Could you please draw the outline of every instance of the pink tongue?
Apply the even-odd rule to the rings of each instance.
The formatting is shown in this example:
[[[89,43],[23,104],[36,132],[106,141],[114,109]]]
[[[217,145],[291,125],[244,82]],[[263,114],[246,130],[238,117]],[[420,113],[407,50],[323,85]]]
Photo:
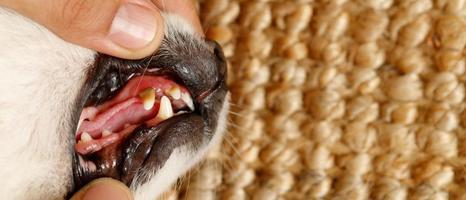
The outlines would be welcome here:
[[[153,108],[149,110],[144,110],[142,102],[138,97],[133,97],[114,106],[104,112],[96,116],[96,118],[91,121],[86,120],[82,122],[80,127],[78,131],[78,134],[85,132],[89,133],[93,138],[98,138],[103,130],[107,130],[114,133],[122,130],[126,124],[136,124],[139,122],[147,120],[154,117],[157,113],[158,109],[158,104],[156,103]]]
[[[107,146],[118,141],[119,140],[126,137],[136,128],[137,128],[137,125],[130,125],[122,130],[122,131],[116,134],[111,134],[111,135],[90,141],[86,142],[78,142],[75,146],[75,150],[82,155],[84,155],[98,151]]]
[[[156,88],[156,96],[160,97],[164,95],[164,91],[176,86],[183,92],[188,92],[185,88],[180,86],[173,81],[163,77],[153,76],[139,76],[141,77],[136,77],[130,80],[120,92],[112,99],[96,107],[87,107],[82,111],[81,120],[83,120],[77,132],[77,138],[79,141],[81,133],[86,132],[90,134],[93,138],[100,137],[100,133],[104,130],[115,132],[121,131],[126,124],[138,124],[156,115],[158,110],[158,101],[151,110],[146,110],[143,108],[141,99],[139,99],[138,94],[143,90],[150,87]]]

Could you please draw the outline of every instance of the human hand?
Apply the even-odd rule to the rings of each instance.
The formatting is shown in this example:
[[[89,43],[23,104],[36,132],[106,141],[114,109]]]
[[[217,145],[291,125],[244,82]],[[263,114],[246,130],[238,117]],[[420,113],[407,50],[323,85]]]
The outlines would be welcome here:
[[[163,19],[161,15],[161,11],[175,13],[183,17],[191,23],[199,33],[203,33],[192,0],[108,0],[104,1],[84,0],[0,0],[0,5],[12,9],[44,26],[66,41],[107,54],[122,58],[131,59],[136,59],[148,56],[154,52],[159,46],[163,37],[164,30]]]
[[[97,179],[88,184],[82,188],[76,193],[72,196],[71,200],[131,200],[133,199],[131,191],[122,183],[113,179],[107,178],[100,178],[102,179]]]
[[[159,46],[163,37],[164,29],[164,24],[161,12],[170,12],[178,15],[190,22],[198,33],[202,35],[202,29],[192,0],[108,0],[104,1],[84,0],[0,0],[0,6],[9,8],[25,16],[42,25],[66,41],[107,54],[126,59],[138,59],[152,54]],[[100,178],[81,188],[70,200],[132,200],[132,195],[129,189],[122,183],[108,178]]]

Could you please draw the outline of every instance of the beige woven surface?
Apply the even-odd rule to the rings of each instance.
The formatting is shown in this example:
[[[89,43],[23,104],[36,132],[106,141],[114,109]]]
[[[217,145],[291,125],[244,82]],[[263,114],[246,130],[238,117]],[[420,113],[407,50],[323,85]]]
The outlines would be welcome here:
[[[464,48],[466,43],[466,0],[346,0],[202,0],[200,8],[208,37],[218,40],[223,46],[230,65],[230,83],[233,102],[229,130],[222,147],[211,153],[203,164],[187,176],[173,191],[166,195],[167,199],[255,199],[259,200],[280,199],[439,199],[466,199],[466,118],[464,98],[465,66]]]

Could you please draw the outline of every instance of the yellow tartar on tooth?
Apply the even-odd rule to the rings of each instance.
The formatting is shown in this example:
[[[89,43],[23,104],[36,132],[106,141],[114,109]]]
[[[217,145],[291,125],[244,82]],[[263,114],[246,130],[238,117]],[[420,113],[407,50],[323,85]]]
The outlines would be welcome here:
[[[153,108],[155,101],[155,89],[151,87],[145,89],[139,93],[139,96],[143,102],[143,106],[145,110],[149,110]]]

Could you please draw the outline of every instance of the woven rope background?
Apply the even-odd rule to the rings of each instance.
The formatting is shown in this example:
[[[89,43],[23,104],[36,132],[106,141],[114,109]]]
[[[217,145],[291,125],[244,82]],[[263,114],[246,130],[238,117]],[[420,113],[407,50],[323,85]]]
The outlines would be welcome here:
[[[379,200],[402,199],[466,199],[466,116],[464,98],[465,88],[466,0],[460,0],[209,0],[201,0],[200,8],[207,35],[222,44],[230,65],[230,83],[233,103],[229,130],[223,145],[209,155],[207,159],[198,169],[194,170],[172,191],[164,195],[168,199],[253,199],[262,200],[285,199],[375,199]]]

